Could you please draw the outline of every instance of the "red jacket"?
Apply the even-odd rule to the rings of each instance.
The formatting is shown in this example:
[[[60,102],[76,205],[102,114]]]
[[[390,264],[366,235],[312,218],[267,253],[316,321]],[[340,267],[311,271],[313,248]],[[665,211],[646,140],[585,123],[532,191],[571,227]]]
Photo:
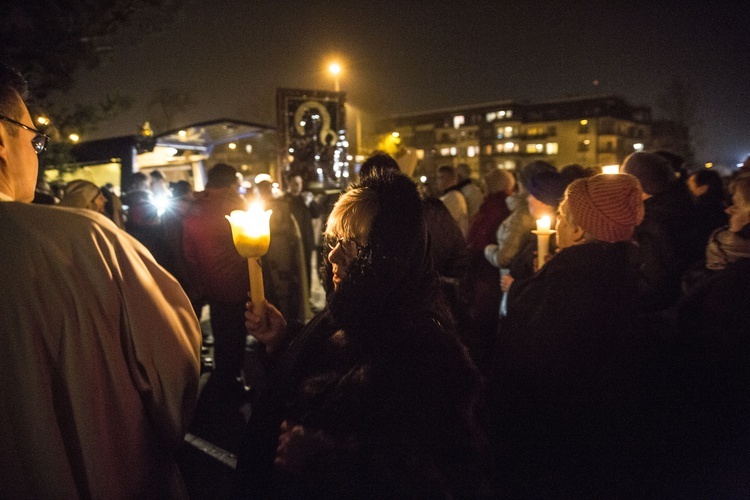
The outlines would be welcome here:
[[[240,256],[235,248],[232,237],[230,222],[224,217],[234,210],[247,210],[246,203],[234,188],[207,188],[206,190],[195,194],[196,200],[184,221],[183,234],[183,245],[188,274],[197,288],[195,296],[199,297],[208,302],[246,301],[249,285],[247,260]]]

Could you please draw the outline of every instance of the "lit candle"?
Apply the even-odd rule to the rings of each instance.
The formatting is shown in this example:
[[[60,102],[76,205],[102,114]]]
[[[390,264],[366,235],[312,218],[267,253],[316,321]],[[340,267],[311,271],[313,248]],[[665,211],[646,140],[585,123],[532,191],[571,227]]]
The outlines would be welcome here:
[[[248,263],[250,286],[250,293],[254,312],[259,315],[263,313],[264,293],[262,270],[258,259],[268,251],[270,240],[270,231],[269,222],[272,210],[263,211],[259,204],[255,203],[250,206],[248,211],[234,210],[227,218],[231,225],[234,244],[239,254],[248,259]]]
[[[549,253],[549,244],[550,236],[556,232],[550,229],[551,225],[551,218],[548,216],[544,216],[536,221],[537,229],[531,232],[537,235],[537,256],[538,270],[545,264],[547,256]]]
[[[551,218],[548,216],[544,216],[539,219],[536,222],[537,227],[537,231],[549,231],[551,227]]]

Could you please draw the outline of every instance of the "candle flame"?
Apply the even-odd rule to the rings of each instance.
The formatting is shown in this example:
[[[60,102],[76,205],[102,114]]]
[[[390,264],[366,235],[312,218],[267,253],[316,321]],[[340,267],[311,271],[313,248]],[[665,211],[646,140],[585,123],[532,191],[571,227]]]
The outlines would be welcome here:
[[[270,230],[269,223],[272,210],[264,211],[259,203],[253,203],[247,211],[236,210],[226,217],[231,224],[234,244],[238,251],[243,257],[250,258],[259,258],[267,252],[270,241]]]
[[[551,219],[549,216],[545,215],[536,221],[538,231],[549,231],[551,226]]]

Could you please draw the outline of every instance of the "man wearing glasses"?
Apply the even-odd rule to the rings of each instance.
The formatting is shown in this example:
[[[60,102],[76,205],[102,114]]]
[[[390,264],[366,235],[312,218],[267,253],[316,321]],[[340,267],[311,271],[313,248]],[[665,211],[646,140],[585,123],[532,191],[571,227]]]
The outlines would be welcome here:
[[[26,84],[18,73],[0,62],[0,276],[0,343],[3,347],[0,372],[0,498],[179,498],[187,496],[172,453],[181,443],[195,404],[199,374],[200,328],[189,301],[175,279],[159,266],[147,250],[104,216],[93,211],[31,204],[38,172],[37,155],[45,149],[49,137],[35,129],[25,102]]]

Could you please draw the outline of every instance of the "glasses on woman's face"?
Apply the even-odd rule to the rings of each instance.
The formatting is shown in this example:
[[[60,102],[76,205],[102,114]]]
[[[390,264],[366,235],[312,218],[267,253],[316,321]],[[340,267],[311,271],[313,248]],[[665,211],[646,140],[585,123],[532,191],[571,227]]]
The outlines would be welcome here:
[[[22,128],[31,132],[35,133],[31,140],[32,145],[36,153],[39,154],[43,152],[46,148],[48,142],[50,138],[45,134],[38,130],[10,118],[0,115],[0,120],[6,121]]]
[[[347,239],[328,234],[324,234],[324,241],[330,253],[335,248],[340,245],[342,251],[345,256],[349,258],[355,258],[364,247],[355,240],[351,238]]]

